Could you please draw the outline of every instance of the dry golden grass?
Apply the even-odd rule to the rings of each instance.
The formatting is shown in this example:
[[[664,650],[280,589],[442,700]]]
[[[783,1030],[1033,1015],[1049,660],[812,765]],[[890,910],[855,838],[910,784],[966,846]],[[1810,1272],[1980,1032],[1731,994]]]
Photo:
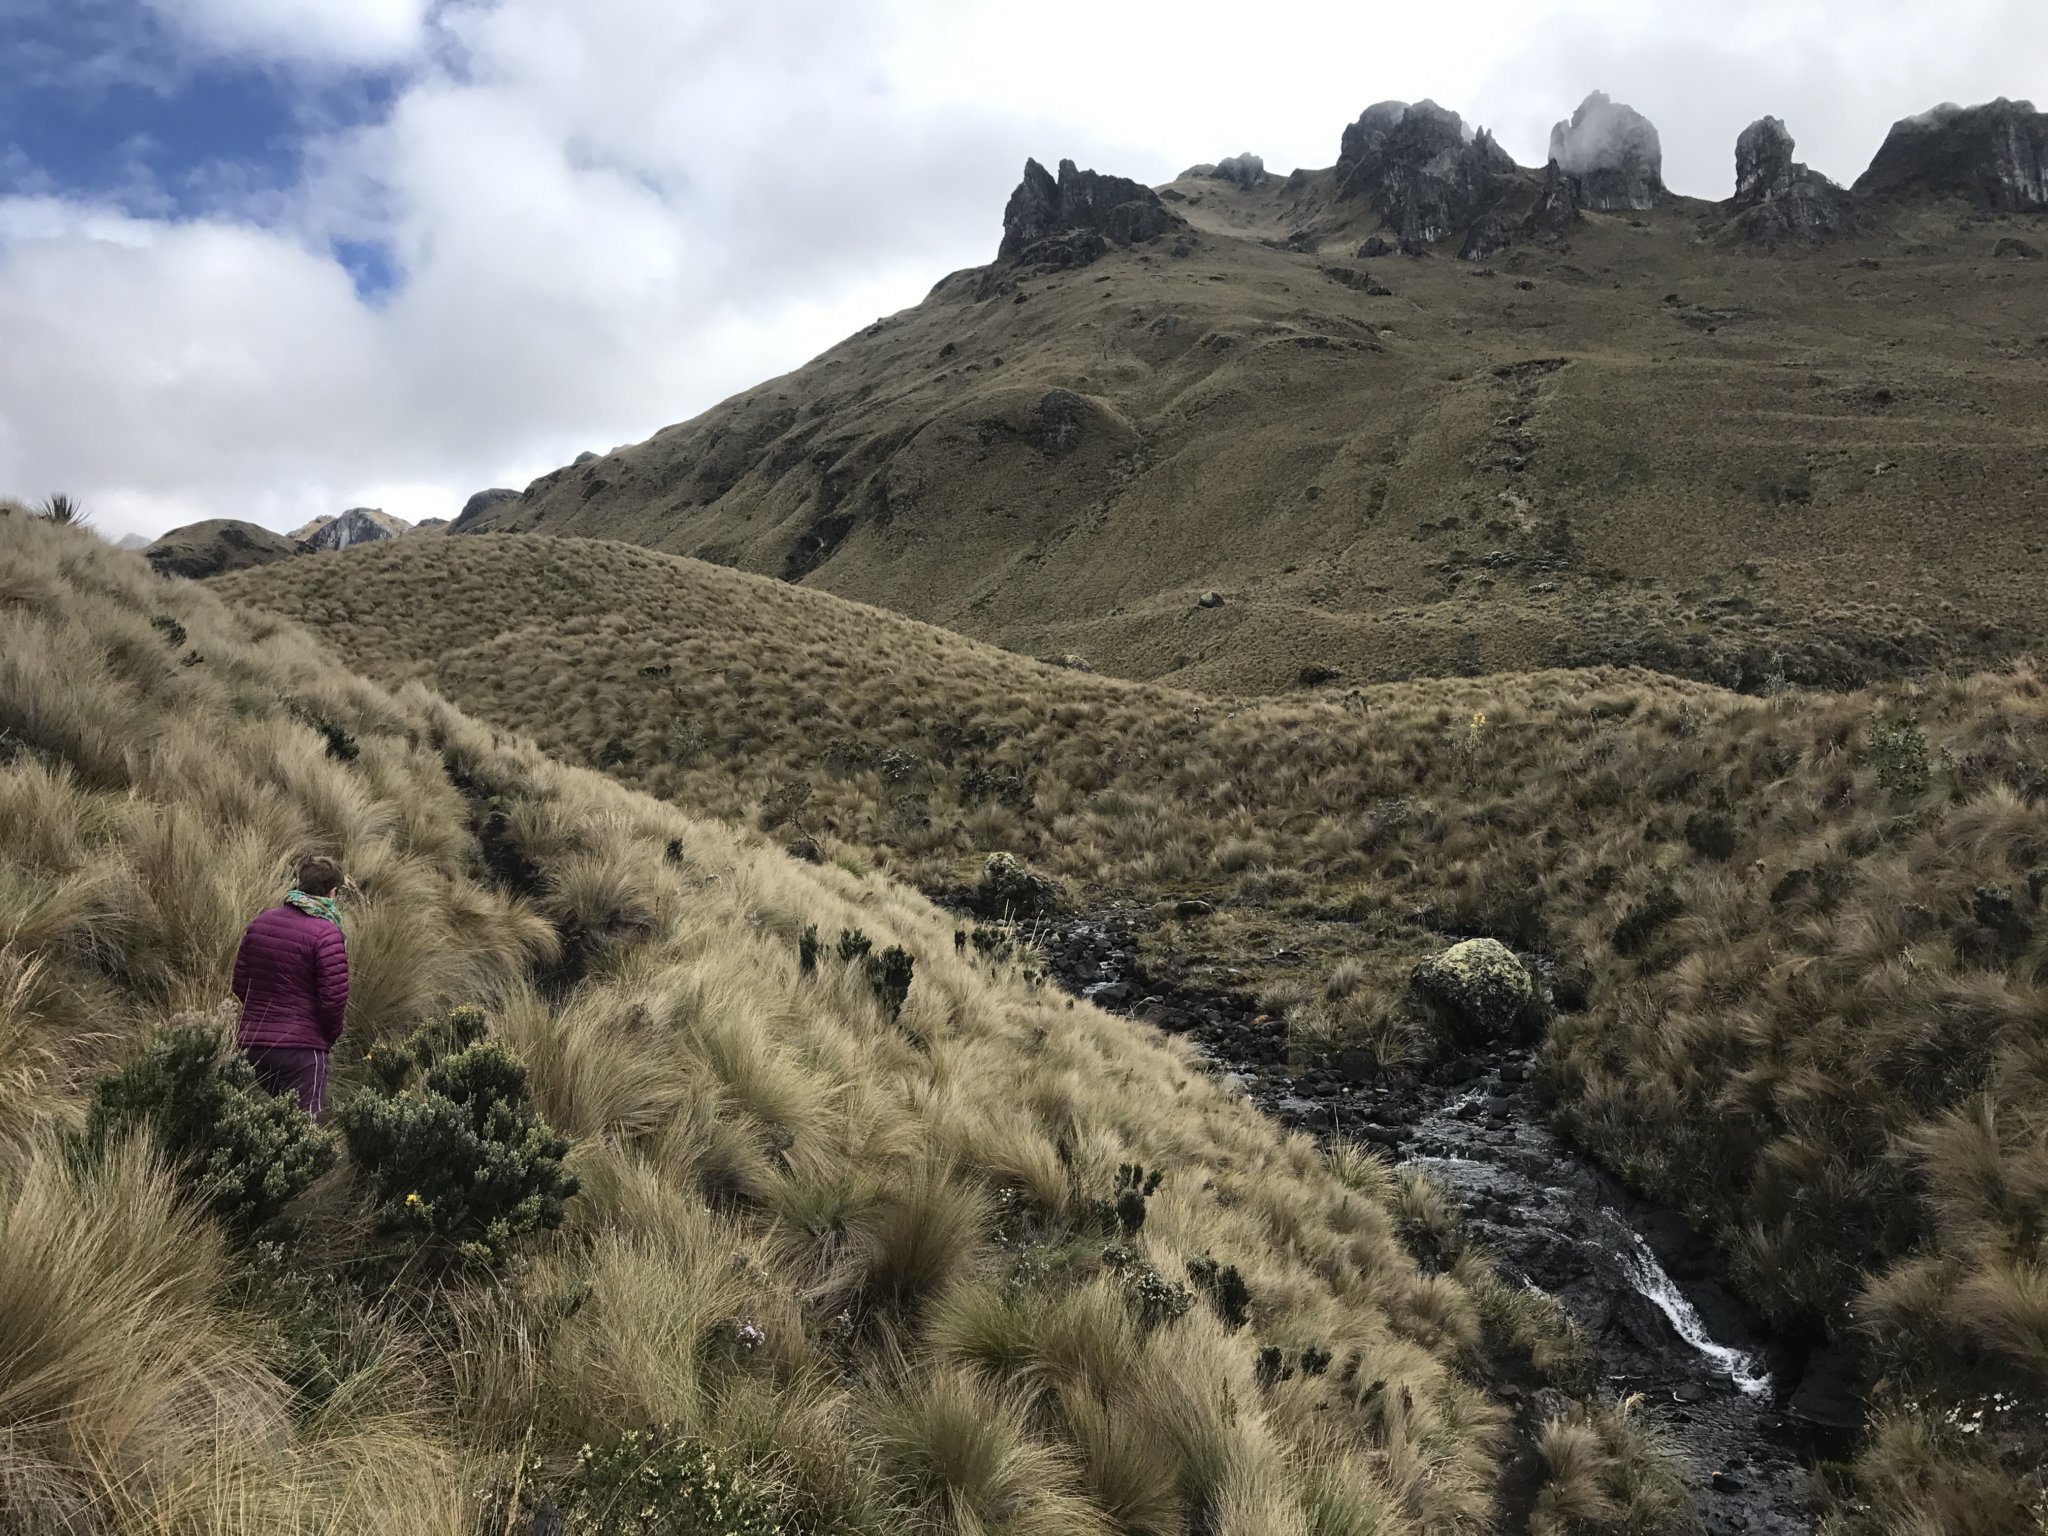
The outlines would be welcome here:
[[[1563,1127],[1640,1185],[1684,1207],[1721,1234],[1744,1290],[1789,1331],[1861,1341],[1876,1373],[1912,1383],[1917,1402],[1951,1403],[1989,1381],[2038,1405],[2048,1388],[2041,1282],[2048,1249],[2048,690],[2030,667],[1843,695],[1786,693],[1761,701],[1640,673],[1582,672],[1391,685],[1320,703],[1221,701],[1050,668],[895,617],[728,571],[623,546],[527,536],[383,547],[231,578],[226,595],[301,616],[375,675],[426,680],[476,713],[696,811],[807,834],[849,868],[877,862],[930,889],[960,889],[990,848],[1009,850],[1072,882],[1088,906],[1213,901],[1214,917],[1164,917],[1146,945],[1156,967],[1202,953],[1197,977],[1262,988],[1286,1009],[1298,1063],[1362,1040],[1394,1067],[1435,1045],[1401,1004],[1408,969],[1455,934],[1491,933],[1554,959],[1559,1005],[1542,1060]],[[1308,957],[1303,967],[1259,963],[1282,945]]]
[[[1313,1536],[1472,1529],[1488,1512],[1508,1417],[1479,1384],[1493,1350],[1559,1346],[1554,1318],[1488,1330],[1499,1282],[1480,1269],[1428,1276],[1400,1242],[1384,1173],[1279,1130],[1210,1081],[1188,1050],[954,952],[951,921],[889,879],[793,863],[777,847],[555,761],[413,684],[392,692],[354,676],[305,631],[150,572],[81,532],[0,522],[0,1287],[0,1526],[29,1532],[466,1531],[486,1490],[530,1454],[544,1483],[568,1475],[578,1446],[659,1422],[783,1499],[786,1529],[847,1532],[1153,1530]],[[315,1186],[302,1247],[277,1258],[238,1253],[181,1205],[141,1144],[87,1173],[49,1150],[95,1073],[123,1059],[170,1012],[217,1005],[242,921],[274,896],[287,861],[308,848],[339,854],[353,879],[344,909],[358,983],[334,1081],[343,1100],[363,1082],[358,1052],[459,1001],[481,1001],[530,1066],[541,1110],[577,1137],[569,1223],[504,1278],[361,1291],[363,1223],[345,1183]],[[1250,1325],[1234,1333],[1206,1308],[1148,1326],[1105,1265],[1088,1212],[1128,1160],[1166,1171],[1133,1250],[1171,1280],[1199,1253],[1240,1265],[1254,1295]],[[808,924],[907,947],[917,974],[899,1021],[843,966],[800,972],[796,938]],[[1261,1342],[1329,1348],[1345,1369],[1267,1389],[1254,1371]],[[319,1394],[290,1385],[308,1347],[326,1363]]]

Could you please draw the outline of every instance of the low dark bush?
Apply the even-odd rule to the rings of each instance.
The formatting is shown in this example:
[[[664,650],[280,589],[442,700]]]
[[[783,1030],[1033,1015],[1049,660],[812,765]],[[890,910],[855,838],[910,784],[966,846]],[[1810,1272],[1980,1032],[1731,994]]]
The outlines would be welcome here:
[[[252,1067],[211,1021],[187,1021],[159,1030],[142,1056],[96,1086],[82,1138],[86,1155],[97,1156],[125,1131],[143,1127],[199,1199],[230,1228],[243,1235],[282,1235],[284,1209],[336,1161],[334,1142],[291,1097],[274,1097],[261,1090]]]
[[[378,1229],[412,1248],[458,1254],[467,1261],[487,1265],[502,1263],[520,1237],[558,1227],[579,1180],[562,1165],[571,1143],[545,1125],[533,1111],[524,1063],[501,1043],[482,1039],[432,1063],[416,1087],[366,1091],[348,1104],[339,1117],[350,1155],[372,1192]]]

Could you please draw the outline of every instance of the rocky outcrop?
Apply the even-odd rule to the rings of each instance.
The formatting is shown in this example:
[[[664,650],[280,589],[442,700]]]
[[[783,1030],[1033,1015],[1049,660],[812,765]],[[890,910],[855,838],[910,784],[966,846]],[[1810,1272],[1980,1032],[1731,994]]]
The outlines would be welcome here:
[[[1111,245],[1128,246],[1149,241],[1186,225],[1184,220],[1165,206],[1151,189],[1126,178],[1078,169],[1070,159],[1061,161],[1057,180],[1032,158],[1005,209],[1003,239],[997,258],[1002,261],[1063,267],[1082,266],[1100,257]]]
[[[1577,181],[1564,172],[1558,161],[1553,159],[1546,165],[1544,185],[1535,203],[1523,223],[1522,234],[1533,237],[1558,238],[1582,222]]]
[[[1736,164],[1736,186],[1733,201],[1742,206],[1754,206],[1790,191],[1798,168],[1794,161],[1795,140],[1782,120],[1772,116],[1766,116],[1750,124],[1738,137],[1735,150]]]
[[[1268,178],[1263,157],[1248,151],[1213,164],[1207,163],[1195,165],[1182,172],[1180,179],[1207,179],[1227,181],[1248,189],[1261,185]]]
[[[1731,204],[1737,214],[1727,227],[1739,238],[1770,250],[1786,242],[1816,243],[1837,237],[1863,223],[1854,198],[1848,191],[1794,159],[1795,140],[1781,119],[1767,116],[1751,124],[1738,137],[1735,150],[1736,188]]]
[[[1555,124],[1550,135],[1549,158],[1578,183],[1580,205],[1600,211],[1643,211],[1653,208],[1668,195],[1661,177],[1661,142],[1655,126],[1640,112],[1597,91],[1588,96],[1569,119]]]
[[[1950,103],[1895,124],[1871,164],[1852,190],[1866,196],[1895,196],[1920,193],[1963,195],[1988,210],[2017,211],[2048,207],[2048,114],[2037,112],[2031,102],[2003,99],[1967,109]]]
[[[1054,915],[1068,907],[1067,889],[1057,880],[1036,870],[1006,851],[989,854],[979,881],[970,894],[969,903],[978,914],[994,919],[1009,921]]]
[[[360,544],[392,539],[410,531],[410,525],[376,508],[351,508],[335,517],[322,521],[304,535],[304,542],[313,551],[334,551]]]
[[[1369,108],[1343,132],[1337,171],[1337,197],[1368,199],[1387,226],[1397,232],[1402,250],[1412,253],[1469,228],[1498,202],[1519,168],[1486,131],[1469,132],[1460,115],[1427,100],[1413,104],[1386,101]]]
[[[492,488],[477,492],[469,498],[447,530],[452,533],[472,531],[478,523],[495,510],[521,500],[522,492],[508,488]]]
[[[1515,234],[1514,226],[1498,212],[1489,212],[1477,219],[1469,229],[1458,253],[1461,260],[1478,263],[1488,260],[1511,244]]]
[[[306,544],[262,527],[237,520],[215,519],[171,530],[145,548],[144,556],[159,574],[200,580],[308,553]]]

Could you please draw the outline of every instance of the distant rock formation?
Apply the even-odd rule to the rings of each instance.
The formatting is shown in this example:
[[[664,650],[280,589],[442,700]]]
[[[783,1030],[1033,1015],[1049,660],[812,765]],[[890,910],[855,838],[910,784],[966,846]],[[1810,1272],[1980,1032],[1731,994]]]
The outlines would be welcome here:
[[[1337,172],[1337,197],[1366,197],[1386,224],[1397,232],[1402,250],[1414,254],[1455,233],[1467,230],[1498,201],[1519,168],[1486,131],[1469,132],[1460,115],[1427,100],[1413,104],[1384,102],[1373,105],[1343,131]]]
[[[2022,211],[2048,207],[2048,114],[2037,112],[2031,102],[2002,99],[1968,109],[1949,103],[1895,124],[1871,164],[1852,189],[1862,196],[1886,196],[1920,192],[1959,194],[1970,197],[1980,208],[1999,211]]]
[[[306,544],[251,523],[226,519],[214,519],[174,529],[147,546],[143,555],[160,575],[199,580],[308,553]]]
[[[520,491],[508,488],[490,488],[476,493],[470,497],[448,528],[449,533],[471,532],[475,524],[496,509],[523,499]]]
[[[1626,104],[1615,103],[1604,92],[1592,92],[1569,119],[1553,125],[1548,158],[1579,183],[1579,205],[1601,211],[1643,211],[1653,208],[1668,195],[1661,177],[1661,142],[1655,126],[1644,116]]]
[[[1739,134],[1735,148],[1736,186],[1731,205],[1737,212],[1728,228],[1742,239],[1769,249],[1790,240],[1817,243],[1843,234],[1863,222],[1851,193],[1794,159],[1795,140],[1781,119],[1766,115]]]
[[[1523,224],[1522,233],[1527,236],[1557,238],[1583,222],[1579,198],[1579,184],[1576,179],[1565,173],[1557,160],[1553,159],[1546,165],[1544,185]]]
[[[1102,256],[1110,245],[1125,246],[1146,242],[1186,225],[1181,217],[1167,208],[1150,188],[1129,179],[1076,168],[1071,160],[1061,160],[1057,180],[1032,158],[1005,209],[1003,238],[998,260],[1058,267],[1080,267]]]
[[[1736,165],[1736,186],[1733,200],[1740,206],[1753,206],[1790,191],[1797,168],[1793,159],[1795,140],[1781,119],[1767,115],[1748,126],[1738,137],[1735,149]]]
[[[1248,189],[1263,184],[1267,175],[1262,156],[1249,152],[1223,159],[1220,163],[1203,163],[1188,167],[1176,180],[1203,179],[1228,181]]]
[[[301,535],[308,547],[316,551],[330,551],[398,537],[410,531],[410,525],[376,508],[350,508],[338,516],[320,520]]]

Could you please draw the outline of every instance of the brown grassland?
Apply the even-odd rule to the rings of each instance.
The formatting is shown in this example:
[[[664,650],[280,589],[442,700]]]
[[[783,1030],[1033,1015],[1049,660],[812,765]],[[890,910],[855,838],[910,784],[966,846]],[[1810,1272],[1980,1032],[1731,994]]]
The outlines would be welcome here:
[[[818,586],[1031,654],[1079,653],[1113,674],[1243,694],[1291,690],[1306,667],[1338,667],[1354,682],[1604,664],[1648,666],[1758,693],[1776,678],[1839,689],[1943,666],[1967,670],[2048,646],[2038,594],[2048,436],[2048,262],[1996,256],[2001,238],[2043,243],[2044,215],[1979,218],[1961,201],[1884,204],[1871,231],[1827,246],[1762,252],[1715,234],[1726,208],[1685,198],[1640,214],[1590,214],[1559,243],[1520,242],[1481,265],[1457,259],[1450,241],[1424,259],[1356,257],[1361,239],[1386,233],[1365,201],[1336,199],[1334,171],[1250,187],[1190,178],[1169,186],[1194,238],[1117,251],[1080,270],[968,269],[799,368],[636,444],[545,476],[479,526],[620,539]]]
[[[1451,936],[1491,933],[1555,963],[1543,1072],[1561,1125],[1611,1166],[1711,1225],[1749,1296],[1790,1333],[1855,1342],[1871,1365],[1874,1423],[1831,1516],[1840,1530],[2005,1532],[2039,1527],[2048,1436],[2048,689],[2030,665],[1836,695],[1784,691],[1759,700],[1640,672],[1585,671],[1385,685],[1312,701],[1222,701],[1050,667],[825,595],[624,545],[504,536],[389,545],[240,574],[213,587],[234,602],[300,618],[345,658],[392,686],[430,686],[473,714],[698,813],[819,845],[826,880],[855,879],[873,864],[935,891],[960,889],[989,850],[1009,851],[1070,882],[1082,906],[1159,905],[1153,962],[1268,990],[1302,1061],[1362,1041],[1395,1071],[1436,1048],[1400,999],[1408,968]],[[1283,944],[1309,957],[1305,971],[1259,963]],[[1217,910],[1185,921],[1169,912],[1193,896]]]
[[[1511,1435],[1496,1373],[1583,1389],[1584,1357],[1555,1314],[1467,1250],[1447,1269],[1419,1266],[1403,1233],[1447,1219],[1427,1188],[1372,1157],[1282,1132],[1210,1079],[1187,1048],[1034,985],[1021,961],[956,955],[950,918],[883,875],[795,862],[773,843],[559,761],[416,682],[380,687],[342,664],[351,635],[401,634],[405,602],[373,621],[370,590],[340,583],[359,626],[313,632],[108,549],[90,532],[0,515],[0,1528],[32,1534],[510,1532],[492,1490],[564,1491],[659,1436],[685,1449],[695,1524],[627,1505],[579,1506],[582,1531],[1104,1533],[1330,1536],[1469,1530],[1486,1522]],[[181,1171],[138,1138],[85,1157],[74,1137],[94,1085],[173,1019],[218,1015],[240,929],[308,849],[340,855],[352,878],[342,906],[356,980],[334,1090],[342,1104],[367,1091],[364,1057],[459,1004],[484,1008],[492,1038],[516,1052],[582,1183],[558,1232],[532,1236],[500,1274],[389,1267],[346,1163],[298,1198],[293,1242],[250,1248],[193,1204]],[[1623,1410],[1588,1399],[1539,1429],[1546,1470],[1534,1530],[1680,1530],[1688,1517],[1667,1465]],[[897,1017],[852,965],[799,963],[806,928],[904,947],[916,974]],[[1186,1288],[1192,1259],[1235,1266],[1250,1296],[1238,1319]],[[1164,1178],[1113,1235],[1098,1210],[1132,1162]],[[1276,1378],[1260,1355],[1327,1350],[1329,1369]],[[493,541],[463,550],[527,559],[557,546]],[[399,567],[314,556],[329,576]],[[648,554],[565,545],[619,562],[670,563]],[[586,686],[554,660],[541,690]],[[857,651],[843,686],[868,697]]]

